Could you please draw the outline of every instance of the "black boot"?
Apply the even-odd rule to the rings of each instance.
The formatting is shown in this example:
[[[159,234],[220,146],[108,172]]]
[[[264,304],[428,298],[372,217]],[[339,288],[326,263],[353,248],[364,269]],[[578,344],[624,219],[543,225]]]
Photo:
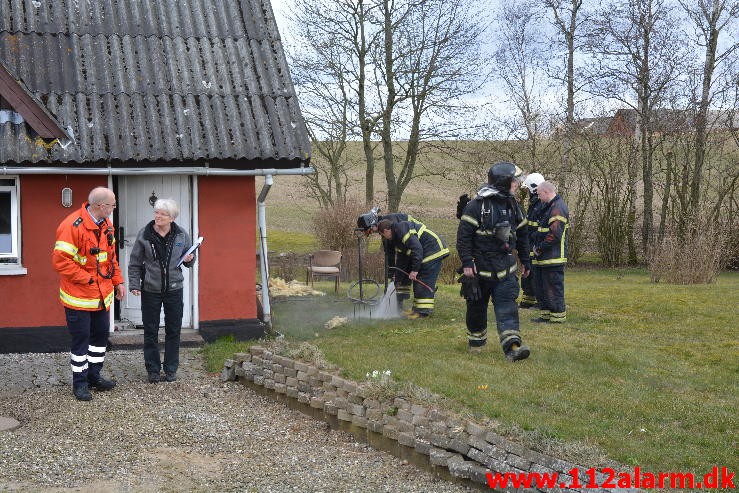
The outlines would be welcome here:
[[[506,353],[506,357],[509,361],[513,362],[525,359],[529,357],[530,353],[530,349],[525,345],[521,345],[516,347],[512,348]]]
[[[89,387],[101,391],[105,391],[113,389],[117,383],[112,380],[108,380],[102,377],[98,377],[97,379],[92,380],[92,379],[88,381]]]
[[[73,392],[76,399],[82,401],[88,401],[92,400],[92,396],[89,391],[88,384],[83,383],[73,387]]]

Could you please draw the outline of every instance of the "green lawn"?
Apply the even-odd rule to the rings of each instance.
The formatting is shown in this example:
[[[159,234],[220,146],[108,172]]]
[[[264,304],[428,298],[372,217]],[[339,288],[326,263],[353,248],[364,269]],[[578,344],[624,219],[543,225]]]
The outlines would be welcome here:
[[[605,452],[610,459],[656,472],[683,470],[703,474],[716,464],[737,471],[739,367],[739,273],[723,273],[715,284],[702,286],[679,286],[650,283],[648,274],[639,270],[570,269],[566,275],[568,322],[562,326],[531,324],[535,311],[521,310],[523,340],[533,349],[530,359],[512,365],[503,359],[492,324],[487,352],[471,355],[466,352],[463,303],[456,286],[440,286],[435,315],[429,320],[368,322],[355,320],[353,306],[345,298],[332,296],[273,302],[274,327],[290,340],[307,340],[319,347],[328,360],[342,368],[346,376],[361,381],[369,371],[391,369],[394,379],[413,383],[453,400],[474,414],[491,417],[501,423],[501,429],[530,431],[532,435],[549,437],[565,443],[592,445]],[[322,325],[334,315],[348,315],[350,323],[328,331]],[[234,344],[210,360],[212,366],[222,366],[222,356],[240,348]]]

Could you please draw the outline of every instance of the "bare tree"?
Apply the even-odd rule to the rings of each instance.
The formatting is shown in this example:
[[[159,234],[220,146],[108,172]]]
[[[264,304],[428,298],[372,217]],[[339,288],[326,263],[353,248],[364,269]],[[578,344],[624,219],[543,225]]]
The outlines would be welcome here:
[[[543,94],[546,88],[545,59],[546,49],[542,46],[543,38],[540,33],[542,11],[535,0],[530,0],[517,3],[503,4],[497,16],[497,31],[499,36],[495,53],[495,77],[500,79],[509,102],[515,109],[515,116],[510,119],[511,130],[510,135],[525,142],[528,153],[525,159],[532,169],[539,169],[538,163],[540,151],[538,147],[542,138],[543,126],[547,120],[543,104],[544,99]]]
[[[418,158],[425,149],[437,147],[421,145],[432,140],[438,142],[455,137],[466,108],[462,98],[479,90],[483,82],[484,68],[479,46],[484,27],[476,0],[453,2],[442,0],[382,0],[384,43],[381,62],[377,64],[379,87],[387,88],[383,95],[383,113],[378,130],[382,142],[385,177],[388,193],[388,210],[395,210],[399,208],[404,192],[413,179],[422,174],[430,174],[429,170],[419,171]]]
[[[709,128],[708,115],[715,91],[714,82],[714,74],[717,66],[731,58],[739,49],[739,44],[731,43],[724,51],[718,52],[720,35],[731,21],[736,21],[739,17],[739,3],[735,0],[679,0],[680,4],[694,24],[696,31],[699,46],[704,47],[704,61],[701,76],[701,87],[695,115],[695,153],[690,192],[690,198],[689,207],[695,210],[699,208],[701,193],[701,185],[706,154],[706,145]],[[730,64],[735,70],[736,64]]]
[[[566,175],[570,169],[570,157],[575,119],[575,108],[576,82],[575,67],[576,43],[579,34],[578,29],[581,21],[577,19],[584,0],[544,0],[544,4],[552,13],[557,31],[564,39],[566,50],[566,70],[563,78],[566,86],[566,96],[565,125],[563,137],[563,146],[561,175]]]
[[[643,252],[648,253],[653,233],[653,205],[654,197],[653,174],[653,156],[656,146],[654,139],[657,127],[656,110],[661,107],[672,84],[676,82],[682,54],[680,50],[683,45],[678,38],[679,32],[673,28],[676,23],[671,10],[664,0],[625,0],[609,5],[594,20],[588,43],[591,59],[592,75],[597,77],[588,89],[602,97],[616,100],[633,108],[636,112],[636,117],[632,156],[640,158],[643,193],[643,210],[641,235]],[[634,191],[638,184],[636,160],[629,157],[629,185]],[[636,201],[630,205],[630,220],[636,220]]]
[[[345,111],[307,113],[306,120],[309,128],[313,126],[316,137],[339,138],[344,134],[338,130],[328,134],[320,120],[327,116],[348,120],[346,124],[335,123],[331,129],[347,129],[347,135],[361,137],[365,161],[365,200],[368,204],[374,200],[375,153],[380,150],[388,192],[388,210],[397,210],[407,185],[420,174],[417,165],[424,141],[454,137],[458,125],[455,116],[465,109],[462,98],[478,89],[484,80],[479,44],[484,27],[477,0],[450,2],[439,0],[296,0],[293,19],[296,32],[303,41],[292,60],[307,56],[308,63],[296,64],[302,74],[312,70],[322,75],[297,77],[303,106],[321,108],[320,102],[327,86],[335,96],[350,102]],[[340,54],[341,63],[333,63],[335,52]],[[333,104],[342,107],[337,99]],[[319,117],[315,126],[312,119]]]
[[[374,152],[373,133],[379,113],[379,105],[372,106],[367,87],[368,79],[367,72],[374,44],[380,42],[378,33],[371,30],[373,11],[376,7],[375,0],[295,0],[290,18],[292,31],[298,43],[289,51],[291,68],[300,96],[306,123],[319,158],[313,161],[318,172],[307,183],[311,195],[323,206],[346,194],[348,188],[345,155],[347,141],[361,137],[366,164],[365,201],[370,203],[374,195]]]

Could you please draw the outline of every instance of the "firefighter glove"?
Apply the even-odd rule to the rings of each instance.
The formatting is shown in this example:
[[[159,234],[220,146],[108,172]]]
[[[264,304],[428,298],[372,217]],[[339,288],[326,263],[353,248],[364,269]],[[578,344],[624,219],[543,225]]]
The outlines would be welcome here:
[[[460,295],[468,301],[477,301],[481,299],[482,295],[479,283],[478,277],[476,276],[469,277],[464,275],[462,275],[459,280],[461,284]]]

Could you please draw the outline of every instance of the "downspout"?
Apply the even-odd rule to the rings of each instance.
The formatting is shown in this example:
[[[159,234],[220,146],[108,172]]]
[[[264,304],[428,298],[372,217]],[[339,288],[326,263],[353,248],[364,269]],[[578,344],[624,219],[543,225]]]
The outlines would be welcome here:
[[[263,319],[268,328],[268,332],[272,330],[271,317],[271,312],[269,296],[269,285],[268,256],[266,226],[266,208],[265,203],[266,197],[273,183],[273,178],[271,174],[265,175],[265,182],[257,200],[258,210],[258,225],[260,241],[260,254],[261,288],[262,297]]]

